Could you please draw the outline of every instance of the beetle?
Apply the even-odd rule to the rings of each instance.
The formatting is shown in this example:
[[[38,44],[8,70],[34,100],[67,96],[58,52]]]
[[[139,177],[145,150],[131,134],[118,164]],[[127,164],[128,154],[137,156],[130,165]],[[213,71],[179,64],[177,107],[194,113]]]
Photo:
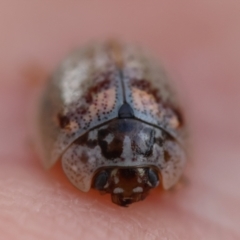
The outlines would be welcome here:
[[[156,187],[160,184],[164,189],[169,189],[177,183],[182,174],[186,160],[186,156],[184,148],[184,140],[185,126],[180,107],[165,72],[147,52],[137,46],[111,41],[113,42],[94,43],[72,53],[63,61],[47,83],[40,100],[37,119],[38,143],[42,160],[45,167],[50,168],[60,159],[64,172],[73,185],[85,193],[93,188],[103,193],[111,194],[112,202],[121,206],[127,206],[132,203],[145,199],[151,189]]]

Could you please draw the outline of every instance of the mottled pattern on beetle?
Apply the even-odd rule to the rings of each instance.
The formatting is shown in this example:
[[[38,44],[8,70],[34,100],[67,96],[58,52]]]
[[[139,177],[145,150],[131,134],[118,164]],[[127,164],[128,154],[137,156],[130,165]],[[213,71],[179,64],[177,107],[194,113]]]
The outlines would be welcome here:
[[[131,159],[131,161],[137,161],[137,158],[142,157],[149,157],[152,153],[152,149],[155,139],[155,132],[152,127],[135,120],[131,119],[121,119],[117,120],[114,120],[105,126],[97,130],[97,133],[91,134],[86,133],[86,134],[78,139],[75,143],[76,143],[82,146],[94,147],[95,145],[99,145],[101,149],[102,154],[104,158],[114,161],[116,159],[120,159],[123,161],[126,159]],[[94,134],[96,138],[92,138]],[[94,132],[93,130],[89,133]]]
[[[51,138],[53,142],[48,144],[46,148],[51,150],[45,159],[51,159],[50,163],[45,165],[50,165],[57,160],[64,150],[77,138],[90,128],[94,127],[104,122],[117,117],[119,108],[123,102],[123,97],[119,73],[109,53],[104,45],[93,45],[93,46],[70,55],[62,64],[59,69],[53,77],[53,81],[48,92],[53,92],[59,89],[58,103],[59,107],[52,108],[52,112],[55,116],[50,117],[51,120],[56,119],[50,124],[48,121],[48,131],[50,132],[54,129],[56,129],[56,124],[58,121],[58,134],[55,139]],[[55,106],[50,101],[54,101],[49,93],[48,98],[46,101],[46,106]]]
[[[70,155],[77,157],[76,151],[82,156],[81,159],[86,159],[87,166],[82,166],[86,173],[90,171],[91,166],[98,168],[102,165],[95,162],[96,155],[101,157],[102,161],[106,161],[106,166],[110,163],[118,164],[119,162],[124,165],[124,161],[117,157],[115,160],[109,158],[109,151],[114,149],[115,144],[110,143],[115,140],[114,133],[106,135],[105,140],[98,145],[91,148],[84,145],[80,150],[80,145],[76,145],[72,143],[90,130],[89,137],[92,129],[103,124],[108,124],[109,121],[118,117],[118,112],[123,103],[128,103],[133,110],[133,117],[137,118],[147,123],[153,124],[169,133],[176,141],[171,140],[172,144],[167,147],[174,150],[179,156],[182,151],[177,143],[182,141],[182,131],[183,127],[178,105],[172,92],[167,84],[168,80],[160,67],[144,52],[139,48],[132,46],[117,44],[119,46],[112,47],[108,44],[94,44],[71,54],[60,66],[49,82],[41,104],[39,118],[39,132],[42,149],[42,153],[45,167],[50,167],[65,153],[63,163],[66,162],[66,155],[68,159],[67,167],[72,164]],[[166,169],[166,175],[169,179],[165,186],[171,185],[177,178],[186,160],[180,156],[179,164],[175,158],[170,160],[165,169],[163,166],[162,175]],[[130,154],[137,155],[137,151],[133,154],[129,148],[131,139],[130,136],[126,136],[121,144],[116,144],[123,147],[122,155],[124,160]],[[153,155],[159,155],[163,160],[163,146],[153,145],[151,161],[153,162]],[[139,155],[137,161],[132,161],[131,164],[137,164],[142,161],[149,161]],[[102,152],[102,147],[107,144],[108,148],[103,152],[104,156],[101,156]],[[174,171],[178,173],[170,179],[170,176]],[[157,165],[164,166],[164,161]],[[155,136],[159,130],[155,130]],[[77,165],[73,165],[74,170]],[[76,152],[71,153],[72,149]],[[114,154],[118,154],[117,150]],[[102,130],[104,135],[103,126]]]
[[[85,131],[93,127],[111,119],[117,117],[117,109],[122,105],[120,90],[119,76],[117,71],[113,69],[109,69],[109,72],[105,72],[99,73],[96,78],[92,77],[92,82],[89,87],[78,101],[72,103],[65,107],[63,111],[59,116],[59,121],[64,120],[60,125],[64,133],[68,135],[75,133],[81,128],[81,131]],[[80,85],[80,89],[85,87],[81,86]]]
[[[118,120],[114,120],[107,124],[99,128],[97,128],[84,135],[72,144],[62,157],[62,163],[64,171],[70,180],[75,186],[83,191],[88,191],[91,185],[91,182],[95,172],[102,167],[119,166],[117,167],[136,166],[145,166],[154,165],[160,170],[162,177],[163,187],[167,189],[174,185],[178,181],[185,163],[185,156],[183,151],[177,142],[161,130],[133,119],[120,119]]]
[[[182,121],[179,108],[175,98],[175,93],[173,93],[169,85],[169,81],[164,71],[155,64],[151,57],[148,57],[148,54],[141,49],[135,46],[130,46],[128,45],[123,47],[122,55],[123,61],[123,72],[126,100],[133,108],[135,117],[156,125],[164,129],[181,142],[182,135]]]

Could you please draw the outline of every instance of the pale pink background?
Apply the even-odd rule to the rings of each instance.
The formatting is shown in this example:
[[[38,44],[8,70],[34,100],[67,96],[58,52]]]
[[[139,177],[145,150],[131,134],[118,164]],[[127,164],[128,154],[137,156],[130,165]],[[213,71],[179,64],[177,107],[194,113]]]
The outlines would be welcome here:
[[[240,239],[240,116],[240,0],[203,0],[141,1],[137,0],[119,1],[106,0],[88,1],[1,0],[0,5],[0,154],[0,231],[1,239],[124,239],[168,239],[172,240],[185,239],[219,239]],[[91,40],[105,39],[109,37],[115,37],[127,41],[140,43],[152,51],[165,65],[173,79],[183,102],[191,134],[190,159],[185,174],[190,183],[177,190],[163,194],[157,189],[147,199],[126,209],[117,207],[111,203],[109,196],[100,196],[95,190],[86,195],[72,187],[58,166],[48,172],[44,171],[32,149],[31,138],[28,131],[28,107],[32,101],[32,95],[39,82],[44,81],[58,63],[68,51]]]

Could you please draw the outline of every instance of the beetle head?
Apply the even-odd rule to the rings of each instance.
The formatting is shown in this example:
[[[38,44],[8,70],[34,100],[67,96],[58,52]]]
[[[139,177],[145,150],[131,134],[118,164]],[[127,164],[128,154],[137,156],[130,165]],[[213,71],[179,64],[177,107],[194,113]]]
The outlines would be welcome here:
[[[159,176],[158,172],[155,168],[151,167],[137,167],[123,168],[117,167],[115,168],[110,168],[98,171],[95,175],[92,187],[102,192],[110,193],[112,198],[112,202],[118,205],[123,206],[127,206],[132,203],[145,199],[150,189],[158,186],[159,182]]]

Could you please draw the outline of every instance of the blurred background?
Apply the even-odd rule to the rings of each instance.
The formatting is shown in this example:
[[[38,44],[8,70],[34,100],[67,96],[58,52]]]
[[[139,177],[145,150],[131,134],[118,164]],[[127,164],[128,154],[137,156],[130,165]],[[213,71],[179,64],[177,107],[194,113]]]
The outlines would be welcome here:
[[[27,113],[33,90],[50,75],[60,61],[68,52],[93,40],[101,40],[113,38],[140,44],[150,50],[164,65],[175,84],[182,101],[190,131],[191,144],[190,151],[191,158],[186,173],[191,185],[173,198],[165,197],[159,211],[142,204],[140,210],[129,210],[133,215],[140,212],[148,216],[146,220],[130,220],[132,228],[121,222],[126,213],[117,214],[112,206],[98,212],[106,222],[111,216],[126,231],[127,237],[137,236],[141,239],[158,239],[160,235],[170,239],[240,239],[240,173],[240,147],[240,79],[240,2],[236,0],[213,0],[193,1],[189,0],[155,1],[139,1],[135,0],[123,1],[64,1],[0,0],[0,169],[0,230],[7,239],[18,239],[20,232],[29,237],[20,239],[35,239],[35,232],[41,235],[39,239],[66,239],[69,233],[71,237],[81,236],[83,229],[74,227],[68,222],[45,222],[45,218],[52,219],[49,215],[40,209],[38,213],[33,204],[40,204],[44,201],[39,192],[49,195],[43,189],[51,187],[52,179],[44,180],[48,174],[44,172],[29,153],[29,139]],[[61,195],[67,203],[63,204],[53,193],[48,200],[58,208],[69,211],[71,203],[72,189]],[[71,210],[72,220],[76,226],[83,224],[75,212],[83,202],[78,202],[75,210]],[[185,218],[180,222],[174,211],[170,214],[172,203]],[[42,223],[48,233],[44,234],[36,227],[37,223]],[[93,195],[97,200],[96,209],[104,209],[97,195]],[[150,202],[158,207],[158,197],[152,195]],[[99,235],[86,231],[86,239]],[[188,234],[183,230],[186,224],[192,228]],[[156,212],[160,220],[153,223],[150,219],[155,217]],[[106,229],[92,218],[91,224],[99,224],[98,228]],[[33,190],[37,184],[44,186],[38,191]],[[52,215],[62,215],[51,208]],[[91,198],[83,198],[83,201],[96,201]],[[26,195],[24,186],[28,186],[28,192]],[[33,201],[26,205],[30,197]],[[67,189],[72,188],[64,182]],[[173,231],[166,231],[173,226]],[[32,181],[36,185],[27,184]],[[14,225],[15,231],[10,231]],[[61,231],[55,231],[61,226]]]

